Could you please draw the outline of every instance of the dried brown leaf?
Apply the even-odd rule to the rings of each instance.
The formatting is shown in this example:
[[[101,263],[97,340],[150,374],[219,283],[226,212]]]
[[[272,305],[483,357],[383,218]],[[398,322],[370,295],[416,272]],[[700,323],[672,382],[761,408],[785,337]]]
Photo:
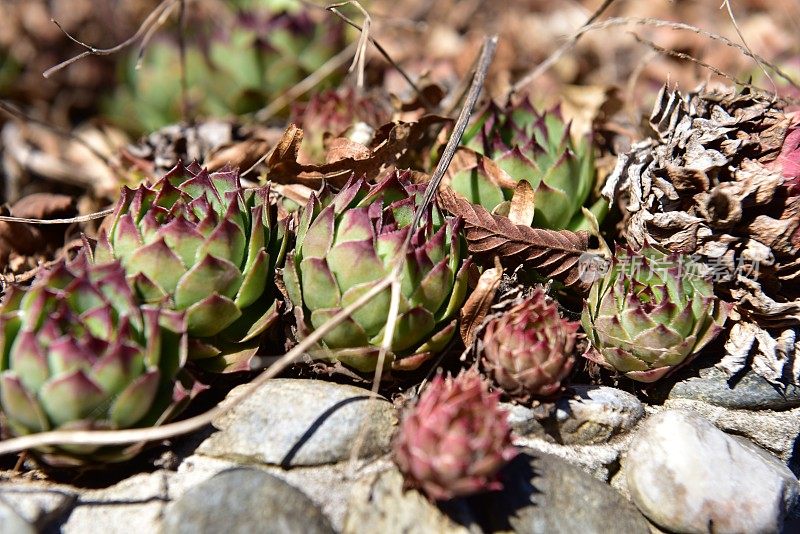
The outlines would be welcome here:
[[[268,158],[268,179],[277,183],[302,183],[316,188],[323,179],[337,186],[343,185],[352,174],[365,175],[371,179],[377,177],[383,169],[396,164],[411,150],[419,146],[426,137],[430,126],[447,122],[449,118],[432,115],[426,115],[416,122],[410,123],[399,122],[387,124],[377,131],[368,155],[364,153],[357,159],[353,153],[339,160],[319,165],[298,163],[297,157],[303,135],[302,130],[292,123],[286,130],[283,137]]]
[[[527,180],[521,180],[516,184],[510,206],[508,217],[514,224],[528,226],[532,224],[534,216],[534,200],[535,194],[533,188]]]
[[[367,159],[371,156],[371,152],[369,148],[361,144],[344,137],[339,137],[331,140],[328,145],[328,151],[326,157],[326,164],[334,163],[349,158],[355,160],[363,160]]]
[[[588,233],[540,229],[514,224],[506,217],[490,213],[480,205],[472,204],[449,189],[439,190],[439,198],[442,206],[465,221],[466,237],[470,251],[478,256],[497,255],[504,266],[513,266],[523,264],[536,270],[542,275],[559,279],[567,285],[585,288],[581,279],[578,262],[579,258],[588,248]]]
[[[495,267],[487,269],[481,274],[476,287],[464,304],[461,310],[459,325],[461,338],[465,346],[469,347],[474,342],[477,332],[487,315],[494,300],[494,297],[502,279],[503,269],[497,257],[495,257]]]

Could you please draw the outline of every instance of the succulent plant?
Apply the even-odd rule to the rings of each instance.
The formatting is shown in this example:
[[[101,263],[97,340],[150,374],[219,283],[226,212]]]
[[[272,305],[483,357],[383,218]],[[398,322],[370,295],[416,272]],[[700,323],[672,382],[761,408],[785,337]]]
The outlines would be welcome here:
[[[730,306],[714,297],[712,282],[698,271],[700,266],[673,254],[666,254],[652,247],[646,247],[637,252],[630,250],[618,250],[609,268],[603,277],[593,283],[583,311],[581,322],[593,346],[585,356],[608,368],[616,370],[637,381],[654,382],[689,361],[720,332],[726,320]]]
[[[211,174],[194,163],[188,167],[180,164],[151,186],[144,184],[133,190],[124,188],[113,213],[100,233],[94,253],[95,261],[103,262],[119,258],[126,271],[130,282],[143,302],[186,312],[190,344],[190,357],[210,370],[229,371],[248,369],[249,358],[255,351],[255,340],[277,317],[277,303],[271,286],[275,267],[282,259],[286,243],[283,239],[284,228],[276,222],[274,209],[270,206],[267,187],[243,190],[237,171],[227,169]],[[243,350],[243,344],[249,343],[249,350]]]
[[[402,261],[400,308],[393,339],[386,363],[396,369],[414,369],[444,347],[455,332],[457,320],[455,316],[466,295],[466,261],[462,261],[461,221],[457,219],[443,218],[435,206],[429,207],[422,228],[409,228],[422,189],[407,182],[407,174],[393,173],[371,188],[363,179],[352,178],[337,195],[311,196],[298,228],[295,251],[287,257],[284,282],[298,318],[298,337],[304,337],[372,288],[391,271],[396,261]],[[326,334],[312,356],[321,359],[340,362],[361,372],[375,372],[390,306],[390,291],[388,287],[350,317]],[[404,257],[399,256],[408,232],[412,232],[409,248]]]
[[[407,411],[402,420],[394,445],[394,457],[410,486],[419,488],[431,499],[440,500],[503,488],[497,477],[499,470],[518,453],[511,443],[510,429],[505,414],[498,406],[499,393],[489,393],[487,384],[474,368],[463,372],[454,378],[445,378],[440,374],[435,377],[421,394],[417,403]]]
[[[533,294],[512,307],[501,315],[490,320],[486,326],[483,336],[483,353],[481,364],[496,384],[510,397],[521,402],[528,402],[536,397],[549,397],[560,391],[562,382],[569,374],[574,363],[573,350],[579,323],[560,318],[557,305],[548,299],[541,287],[537,287]]]
[[[187,25],[186,70],[189,103],[192,113],[206,116],[221,117],[253,112],[263,107],[284,91],[298,83],[345,47],[345,34],[339,22],[311,10],[273,10],[265,5],[231,6],[218,3],[214,6],[200,6]],[[105,114],[119,126],[137,134],[149,132],[182,119],[182,105],[180,73],[180,48],[176,40],[162,34],[149,44],[143,58],[133,53],[120,71],[121,83],[112,96],[105,101]]]
[[[300,149],[299,158],[301,163],[323,163],[327,160],[325,142],[328,137],[346,137],[351,140],[365,145],[369,144],[376,129],[388,122],[391,117],[390,106],[378,95],[359,95],[352,87],[324,91],[314,94],[307,103],[297,103],[293,106],[290,120],[303,129],[304,135]]]
[[[473,203],[482,205],[488,210],[506,214],[516,183],[524,180],[530,183],[534,192],[534,217],[532,225],[539,228],[576,230],[589,228],[581,209],[591,194],[595,181],[595,174],[592,145],[588,138],[576,143],[571,137],[569,124],[565,124],[557,108],[541,114],[534,109],[529,100],[525,99],[518,105],[509,104],[502,108],[491,102],[465,133],[461,144],[477,153],[475,164],[459,170],[451,178],[450,187]],[[609,204],[601,198],[590,209],[601,220]]]
[[[177,378],[187,358],[185,318],[182,313],[137,304],[119,262],[91,264],[82,253],[69,263],[63,261],[50,270],[42,272],[27,291],[13,287],[0,306],[0,403],[9,428],[14,435],[22,435],[53,430],[120,429],[160,425],[178,413],[192,394]],[[49,447],[36,451],[46,462],[55,465],[74,465],[125,460],[137,453],[143,444],[125,447],[65,446]]]

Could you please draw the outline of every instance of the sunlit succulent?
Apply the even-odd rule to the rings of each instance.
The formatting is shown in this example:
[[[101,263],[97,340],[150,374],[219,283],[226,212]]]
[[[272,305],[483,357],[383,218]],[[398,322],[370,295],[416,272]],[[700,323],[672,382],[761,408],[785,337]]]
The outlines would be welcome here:
[[[119,262],[91,264],[83,254],[68,264],[63,262],[40,274],[29,289],[11,288],[0,307],[0,402],[10,431],[17,436],[53,430],[106,430],[156,426],[173,417],[190,398],[190,390],[177,380],[187,357],[185,319],[182,313],[138,305]],[[131,446],[57,446],[38,449],[37,454],[48,463],[56,465],[74,465],[125,460],[139,452],[142,444]]]
[[[351,179],[337,195],[313,196],[307,206],[297,232],[295,251],[288,256],[284,273],[284,282],[298,317],[298,337],[302,338],[369,291],[392,270],[396,260],[402,261],[398,318],[386,364],[396,369],[414,369],[448,343],[456,329],[457,312],[464,300],[467,287],[466,262],[462,260],[461,223],[458,219],[443,218],[435,206],[428,208],[420,228],[410,229],[415,208],[421,197],[420,188],[409,183],[405,173],[390,175],[380,183],[371,187],[362,179]],[[311,354],[315,358],[341,362],[361,372],[374,372],[390,309],[391,291],[386,288],[348,318],[324,335],[320,344]],[[411,231],[408,250],[401,256],[403,245]]]
[[[456,172],[451,180],[451,187],[471,202],[506,215],[517,182],[525,180],[533,187],[535,212],[532,225],[539,228],[576,230],[589,228],[581,209],[589,198],[595,182],[595,173],[592,144],[588,138],[576,143],[572,138],[569,124],[564,123],[558,108],[539,114],[528,101],[524,99],[517,105],[509,104],[502,108],[491,102],[465,133],[461,143],[478,154],[475,164]],[[600,199],[590,209],[601,220],[607,209],[607,201]]]
[[[436,376],[421,394],[417,403],[408,409],[403,418],[394,445],[394,459],[405,476],[409,486],[418,488],[433,500],[440,500],[503,488],[497,478],[498,471],[518,453],[511,443],[510,428],[506,419],[506,413],[498,408],[499,393],[489,393],[487,384],[475,370],[463,371],[455,378],[444,378],[441,374]]]
[[[700,266],[674,255],[668,255],[647,246],[640,251],[618,250],[609,268],[603,277],[593,283],[583,311],[581,323],[593,346],[585,356],[608,368],[616,370],[637,381],[653,382],[691,359],[720,332],[731,306],[714,296],[712,282],[699,272]]]
[[[510,397],[521,402],[528,402],[534,398],[551,396],[559,392],[574,363],[573,351],[578,323],[561,319],[557,305],[549,299],[541,288],[537,288],[534,293],[489,322],[484,331],[482,365],[497,385]]]
[[[361,95],[352,87],[322,91],[313,95],[307,103],[296,103],[293,107],[290,121],[298,125],[305,132],[300,149],[299,158],[300,163],[325,163],[327,153],[325,143],[328,138],[345,137],[352,141],[365,145],[371,141],[376,129],[389,121],[392,115],[387,102],[377,95]]]
[[[144,302],[186,312],[189,333],[192,337],[189,356],[211,370],[245,370],[255,349],[243,351],[242,344],[256,340],[277,317],[277,307],[272,286],[275,265],[281,261],[285,244],[283,238],[284,228],[275,221],[275,209],[269,205],[268,188],[243,189],[237,172],[230,169],[209,173],[195,164],[187,167],[180,164],[153,185],[142,185],[134,190],[123,188],[120,200],[100,234],[94,253],[95,261],[120,260],[139,298]]]

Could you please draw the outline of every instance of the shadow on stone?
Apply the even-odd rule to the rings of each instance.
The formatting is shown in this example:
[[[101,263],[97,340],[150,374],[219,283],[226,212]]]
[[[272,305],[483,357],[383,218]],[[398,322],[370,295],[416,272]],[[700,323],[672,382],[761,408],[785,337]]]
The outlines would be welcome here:
[[[354,402],[367,400],[371,397],[365,395],[361,396],[347,398],[340,401],[330,407],[321,414],[308,428],[305,432],[286,454],[279,464],[283,469],[288,469],[292,467],[292,463],[297,454],[300,450],[312,437],[320,428],[328,418],[344,407]]]
[[[792,449],[792,453],[787,463],[789,468],[793,473],[796,477],[800,478],[800,433],[794,441],[794,444]],[[800,514],[800,510],[798,510],[799,515]]]

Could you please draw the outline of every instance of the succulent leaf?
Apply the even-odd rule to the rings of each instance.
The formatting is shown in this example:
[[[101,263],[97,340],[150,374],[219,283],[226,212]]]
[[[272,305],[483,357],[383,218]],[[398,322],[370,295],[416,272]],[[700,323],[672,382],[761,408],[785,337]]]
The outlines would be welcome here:
[[[502,488],[496,476],[501,467],[518,453],[511,443],[511,436],[505,413],[498,406],[499,393],[489,393],[487,384],[475,370],[463,371],[454,378],[445,378],[439,373],[424,390],[416,404],[406,411],[394,443],[394,456],[409,485],[421,489],[431,500],[442,500]]]
[[[570,132],[570,126],[562,120],[560,111],[556,108],[543,113],[537,112],[526,98],[518,104],[509,103],[502,108],[492,102],[485,108],[462,138],[462,146],[477,152],[475,163],[454,173],[449,186],[472,203],[479,204],[490,211],[502,208],[503,203],[512,199],[515,183],[524,180],[530,183],[534,191],[534,227],[553,229],[582,229],[589,226],[581,209],[589,197],[595,182],[593,151],[590,140],[573,141]],[[597,220],[601,220],[609,203],[600,198],[591,209]]]
[[[484,331],[482,365],[494,382],[511,398],[524,403],[536,398],[550,397],[561,390],[563,382],[570,373],[574,363],[573,351],[578,323],[561,319],[555,302],[548,300],[542,288],[538,287],[532,295],[524,299],[503,314],[490,320]]]
[[[221,336],[228,342],[247,341],[236,337],[228,329],[240,316],[254,317],[251,308],[269,309],[275,296],[271,282],[276,265],[282,261],[283,229],[276,221],[276,212],[268,203],[269,188],[243,189],[237,171],[226,168],[212,174],[195,164],[187,166],[180,164],[152,185],[141,185],[135,190],[126,189],[111,216],[109,229],[101,232],[95,254],[97,258],[118,258],[122,261],[129,279],[136,288],[140,300],[159,304],[166,309],[187,310],[189,334],[215,344],[214,337]],[[238,327],[236,332],[246,332],[249,340],[266,330],[278,315],[269,313],[270,320],[259,321],[259,331]],[[203,364],[216,369],[223,368],[224,354],[220,353],[216,359],[205,357]]]
[[[19,435],[61,429],[119,429],[151,426],[157,421],[165,421],[176,414],[188,399],[174,400],[171,394],[179,380],[186,380],[181,370],[186,361],[186,319],[181,315],[154,307],[137,305],[132,290],[125,282],[125,271],[119,262],[91,263],[83,253],[74,260],[57,264],[53,269],[41,272],[27,291],[16,289],[0,304],[0,351],[7,356],[0,363],[0,404],[12,434]],[[141,448],[56,446],[34,451],[46,463],[56,465],[77,465],[127,460]],[[114,287],[112,293],[105,286]]]
[[[296,310],[303,312],[299,334],[318,328],[348,305],[356,301],[393,268],[407,236],[414,208],[418,199],[419,187],[410,184],[406,173],[395,173],[371,187],[362,179],[351,179],[334,198],[324,193],[325,199],[312,197],[303,216],[294,253],[290,254],[284,274],[285,285]],[[398,320],[387,365],[407,369],[409,365],[418,366],[433,355],[433,350],[420,348],[436,336],[439,349],[447,342],[437,335],[445,331],[448,341],[454,330],[449,325],[465,297],[466,262],[462,259],[460,221],[429,213],[423,227],[414,232],[400,274],[401,295]],[[375,372],[375,354],[382,341],[390,306],[390,294],[387,290],[374,297],[369,303],[325,335],[314,355],[321,359],[338,360],[362,372]],[[438,229],[432,221],[443,221]]]
[[[731,305],[714,297],[711,281],[697,272],[699,266],[676,255],[664,253],[650,246],[635,252],[629,249],[618,249],[609,269],[602,278],[594,282],[582,313],[581,322],[592,346],[586,356],[606,367],[620,372],[637,381],[650,382],[657,380],[693,359],[704,346],[722,329]]]

